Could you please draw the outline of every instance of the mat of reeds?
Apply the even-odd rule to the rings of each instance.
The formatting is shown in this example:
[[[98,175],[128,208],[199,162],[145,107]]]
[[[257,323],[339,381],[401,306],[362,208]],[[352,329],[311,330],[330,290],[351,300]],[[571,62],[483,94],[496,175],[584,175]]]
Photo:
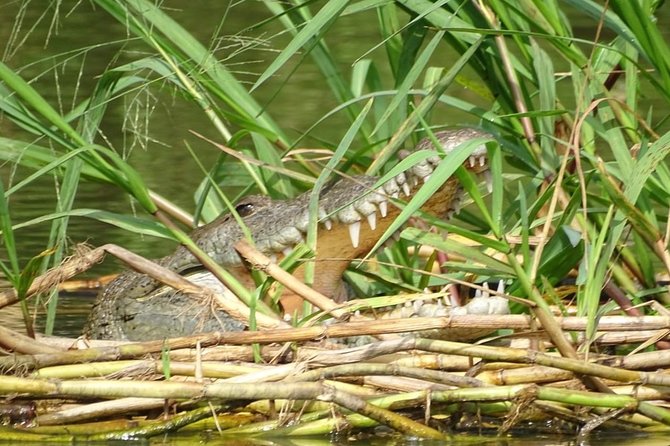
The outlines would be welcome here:
[[[128,343],[40,337],[36,340],[0,327],[1,358],[0,393],[5,396],[0,408],[4,424],[0,436],[15,441],[60,441],[146,438],[183,429],[210,429],[223,436],[298,436],[379,432],[372,428],[383,426],[401,434],[421,438],[442,439],[461,431],[506,432],[530,427],[547,432],[586,434],[594,429],[643,432],[668,430],[670,410],[666,409],[670,385],[670,352],[663,350],[617,354],[628,345],[639,345],[645,340],[660,341],[669,333],[670,319],[663,317],[603,316],[599,335],[588,354],[571,359],[557,355],[541,327],[532,327],[529,315],[467,316],[343,322],[327,326],[227,333],[218,332],[154,342]],[[411,334],[463,326],[493,330],[503,327],[508,335],[491,338],[485,343],[465,343],[417,337]],[[564,317],[557,320],[570,340],[579,340],[587,322],[581,317]],[[356,337],[365,337],[366,343],[350,348]]]

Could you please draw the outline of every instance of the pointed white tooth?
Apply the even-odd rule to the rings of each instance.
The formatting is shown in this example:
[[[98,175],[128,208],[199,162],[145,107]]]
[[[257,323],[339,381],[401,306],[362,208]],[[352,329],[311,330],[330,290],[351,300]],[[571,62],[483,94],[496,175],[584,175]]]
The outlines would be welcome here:
[[[413,301],[413,308],[415,313],[418,313],[423,305],[423,301],[421,300],[417,300]]]
[[[474,298],[480,298],[482,297],[482,293],[481,289],[476,289],[475,292]]]
[[[484,290],[482,292],[482,297],[486,298],[490,298],[489,287],[489,286],[487,282],[484,282],[483,286]]]
[[[414,187],[418,186],[419,182],[419,179],[415,176],[413,176],[412,179],[412,183],[413,187]]]
[[[374,212],[366,216],[369,225],[372,230],[375,230],[376,228],[376,213]]]
[[[410,196],[410,188],[408,184],[407,183],[403,183],[402,186],[403,194],[404,192],[405,196]]]
[[[483,174],[487,190],[490,194],[492,191],[493,186],[492,181],[492,176],[490,171],[488,170],[487,170],[483,172]]]
[[[326,219],[322,222],[324,226],[329,232],[332,228],[332,222],[330,219]]]
[[[384,218],[387,216],[388,208],[388,202],[386,201],[381,201],[378,206],[381,215],[383,219]]]
[[[287,247],[283,249],[282,252],[284,256],[285,257],[289,256],[292,253],[293,249],[292,247]]]
[[[505,284],[503,280],[501,279],[498,284],[497,288],[497,292],[501,294],[504,294],[505,290]]]
[[[399,198],[399,191],[396,191],[391,194],[391,196],[392,198],[397,199]]]
[[[360,221],[358,221],[348,225],[351,242],[353,247],[357,248],[359,244],[360,232],[361,225]]]
[[[356,310],[354,313],[355,316],[358,317],[362,314],[361,313],[360,310]]]
[[[431,176],[432,175],[425,175],[427,176],[423,177],[423,182],[426,183],[428,182]]]
[[[479,166],[483,167],[484,166],[486,165],[487,158],[484,156],[480,156],[479,159]]]
[[[476,163],[477,160],[476,160],[475,156],[470,156],[469,159],[469,165],[470,167],[474,167]]]

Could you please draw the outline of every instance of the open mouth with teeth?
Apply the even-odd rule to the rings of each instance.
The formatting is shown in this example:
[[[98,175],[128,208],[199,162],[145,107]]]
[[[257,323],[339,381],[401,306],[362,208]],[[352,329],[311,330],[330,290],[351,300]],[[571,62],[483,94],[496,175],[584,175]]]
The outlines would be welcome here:
[[[315,279],[313,288],[337,301],[345,299],[341,278],[344,271],[352,260],[367,255],[401,211],[392,204],[393,199],[407,199],[425,183],[441,161],[441,157],[433,155],[373,190],[378,178],[369,176],[355,176],[342,179],[322,189],[319,199],[319,225],[317,237]],[[275,200],[261,196],[249,196],[235,207],[253,238],[257,249],[272,258],[280,259],[305,239],[309,221],[308,207],[310,196],[309,191],[292,200]],[[118,337],[120,325],[138,318],[129,312],[157,312],[150,307],[162,305],[155,299],[144,299],[154,294],[173,301],[178,292],[155,292],[161,285],[144,276],[136,273],[121,274],[101,292],[87,323],[86,335],[103,338]],[[254,283],[233,247],[244,235],[236,220],[229,215],[224,216],[192,232],[191,238],[213,259],[227,268],[247,286],[252,287]],[[458,179],[451,177],[423,204],[422,210],[438,216],[449,217],[460,209],[463,191]],[[476,129],[465,128],[439,132],[435,134],[447,156],[459,145],[475,138],[492,138],[489,134]],[[180,273],[198,267],[198,261],[183,247],[178,247],[173,254],[162,259],[158,263]],[[476,148],[463,166],[472,172],[485,174],[488,170],[485,145]],[[286,312],[291,312],[298,301],[287,296],[282,301]],[[424,138],[414,150],[433,149],[432,141]],[[132,302],[139,299],[146,303],[146,310]],[[302,280],[302,268],[293,274]],[[187,323],[183,335],[192,334]],[[159,330],[153,334],[154,338],[163,337]],[[174,318],[188,317],[186,311]],[[211,284],[212,280],[205,278],[201,281]],[[165,321],[155,321],[163,326]]]

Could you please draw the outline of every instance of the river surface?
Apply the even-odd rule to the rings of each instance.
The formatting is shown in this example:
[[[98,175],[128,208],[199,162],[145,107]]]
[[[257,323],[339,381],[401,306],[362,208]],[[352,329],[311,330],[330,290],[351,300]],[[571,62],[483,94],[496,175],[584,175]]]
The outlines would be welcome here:
[[[23,16],[18,20],[21,2],[0,0],[0,42],[4,42],[3,61],[29,79],[34,79],[33,86],[59,109],[67,111],[81,98],[90,94],[97,76],[110,66],[116,58],[123,61],[146,49],[138,42],[124,42],[125,28],[101,10],[93,8],[88,2],[63,1],[57,14],[43,8],[48,2],[28,2]],[[220,141],[210,123],[199,109],[162,88],[139,92],[111,105],[102,129],[104,140],[129,157],[131,164],[140,171],[148,186],[189,211],[194,211],[194,193],[202,178],[201,172],[185,147],[192,146],[203,165],[210,166],[219,155],[218,150],[194,136],[192,131]],[[203,42],[212,42],[215,35],[226,36],[215,40],[218,55],[237,71],[240,78],[252,82],[288,40],[277,23],[271,23],[252,33],[241,32],[270,15],[261,2],[229,2],[197,0],[186,1],[163,1],[173,17]],[[294,135],[306,130],[337,104],[310,58],[305,58],[297,69],[291,64],[258,90],[256,96],[259,103],[264,104],[281,127]],[[373,50],[370,45],[378,41],[376,15],[372,13],[338,20],[328,42],[345,72],[350,74],[353,61],[361,57],[383,60],[382,49]],[[72,218],[69,225],[70,243],[86,242],[95,246],[114,242],[148,257],[159,257],[171,251],[174,245],[164,240],[137,236],[92,219]],[[11,215],[14,223],[26,222],[54,211],[55,188],[54,179],[45,177],[11,198]],[[115,187],[82,181],[74,207],[102,209],[120,213],[134,213],[134,208],[128,198]],[[62,296],[55,334],[77,336],[91,302],[91,295]],[[23,263],[46,248],[50,224],[42,222],[17,231],[17,244]],[[341,137],[349,126],[340,113],[318,128],[318,137],[333,144]],[[578,444],[574,439],[546,438],[525,440],[492,439],[490,444]],[[25,177],[29,171],[5,164],[0,170],[5,187]],[[640,443],[637,438],[607,438],[611,445],[648,444],[668,444],[669,438],[655,437]],[[8,327],[21,328],[17,308],[0,309],[0,318]],[[87,277],[93,277],[117,271],[122,267],[114,261],[107,261],[91,270]],[[573,22],[578,35],[591,38],[595,31],[577,13]],[[471,116],[451,114],[442,121],[446,124],[466,124],[475,122]],[[0,120],[0,134],[9,138],[23,135],[10,123]],[[186,443],[175,437],[163,444],[193,444],[190,436]],[[319,147],[319,141],[306,140],[306,147]],[[662,21],[669,22],[670,8],[666,7]],[[51,69],[56,59],[64,63],[55,71]],[[462,91],[461,95],[473,100],[470,92]],[[84,53],[76,52],[84,46],[90,48]],[[603,444],[595,438],[589,443]],[[275,444],[292,444],[286,440]]]

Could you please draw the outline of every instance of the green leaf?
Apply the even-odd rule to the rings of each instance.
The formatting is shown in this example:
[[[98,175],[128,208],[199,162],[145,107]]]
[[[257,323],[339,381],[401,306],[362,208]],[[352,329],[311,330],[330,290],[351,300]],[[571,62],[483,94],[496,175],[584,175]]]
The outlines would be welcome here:
[[[321,35],[331,26],[334,21],[348,4],[348,0],[331,0],[326,2],[319,12],[311,19],[304,26],[287,46],[283,48],[279,55],[274,59],[270,65],[261,75],[250,90],[251,93],[275,73],[310,40],[317,36]]]

